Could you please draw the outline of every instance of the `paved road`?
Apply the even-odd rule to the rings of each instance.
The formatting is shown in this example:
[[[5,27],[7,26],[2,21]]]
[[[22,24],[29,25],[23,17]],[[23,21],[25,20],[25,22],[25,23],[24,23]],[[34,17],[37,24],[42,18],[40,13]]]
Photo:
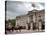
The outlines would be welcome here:
[[[38,32],[38,30],[33,30],[35,31],[31,30],[16,30],[12,31],[8,32],[10,31],[6,31],[8,35],[9,34],[14,34],[23,33],[27,33]]]

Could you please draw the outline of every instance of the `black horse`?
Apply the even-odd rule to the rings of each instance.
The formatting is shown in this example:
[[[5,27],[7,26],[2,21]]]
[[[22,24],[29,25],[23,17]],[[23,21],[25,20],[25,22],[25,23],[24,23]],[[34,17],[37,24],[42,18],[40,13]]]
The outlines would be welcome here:
[[[26,29],[26,27],[24,26],[18,26],[20,27],[15,27],[15,30],[19,30],[21,32],[22,29]]]
[[[10,32],[10,30],[14,31],[14,27],[10,28],[6,28],[4,29]]]
[[[26,27],[24,26],[20,26],[18,27],[19,28],[15,27],[15,30],[26,29]]]

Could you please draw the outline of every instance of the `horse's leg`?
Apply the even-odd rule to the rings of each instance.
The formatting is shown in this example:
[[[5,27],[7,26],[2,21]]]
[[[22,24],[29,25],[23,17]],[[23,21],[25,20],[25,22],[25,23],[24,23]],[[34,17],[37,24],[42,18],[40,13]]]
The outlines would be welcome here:
[[[13,27],[12,29],[12,33],[14,31]]]
[[[10,28],[9,31],[10,33]]]

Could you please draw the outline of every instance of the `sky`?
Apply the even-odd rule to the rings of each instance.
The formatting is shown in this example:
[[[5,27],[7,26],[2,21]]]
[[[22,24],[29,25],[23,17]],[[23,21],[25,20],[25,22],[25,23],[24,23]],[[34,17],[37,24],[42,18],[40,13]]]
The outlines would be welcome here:
[[[6,20],[11,19],[15,19],[17,17],[15,16],[25,15],[29,12],[27,11],[30,11],[34,9],[41,10],[44,9],[44,5],[45,7],[44,3],[36,2],[34,2],[34,3],[36,7],[34,8],[32,6],[32,2],[28,2],[16,1],[8,1],[6,5],[7,9],[6,7]]]

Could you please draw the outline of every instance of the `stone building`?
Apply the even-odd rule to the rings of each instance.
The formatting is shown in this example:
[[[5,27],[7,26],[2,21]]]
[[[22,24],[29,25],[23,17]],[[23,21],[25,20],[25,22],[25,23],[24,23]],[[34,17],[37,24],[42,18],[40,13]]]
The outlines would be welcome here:
[[[36,30],[40,31],[45,29],[45,10],[34,10],[36,9],[33,10],[28,12],[28,14],[20,16],[17,16],[16,19],[16,27],[22,26],[26,27],[26,30]]]

